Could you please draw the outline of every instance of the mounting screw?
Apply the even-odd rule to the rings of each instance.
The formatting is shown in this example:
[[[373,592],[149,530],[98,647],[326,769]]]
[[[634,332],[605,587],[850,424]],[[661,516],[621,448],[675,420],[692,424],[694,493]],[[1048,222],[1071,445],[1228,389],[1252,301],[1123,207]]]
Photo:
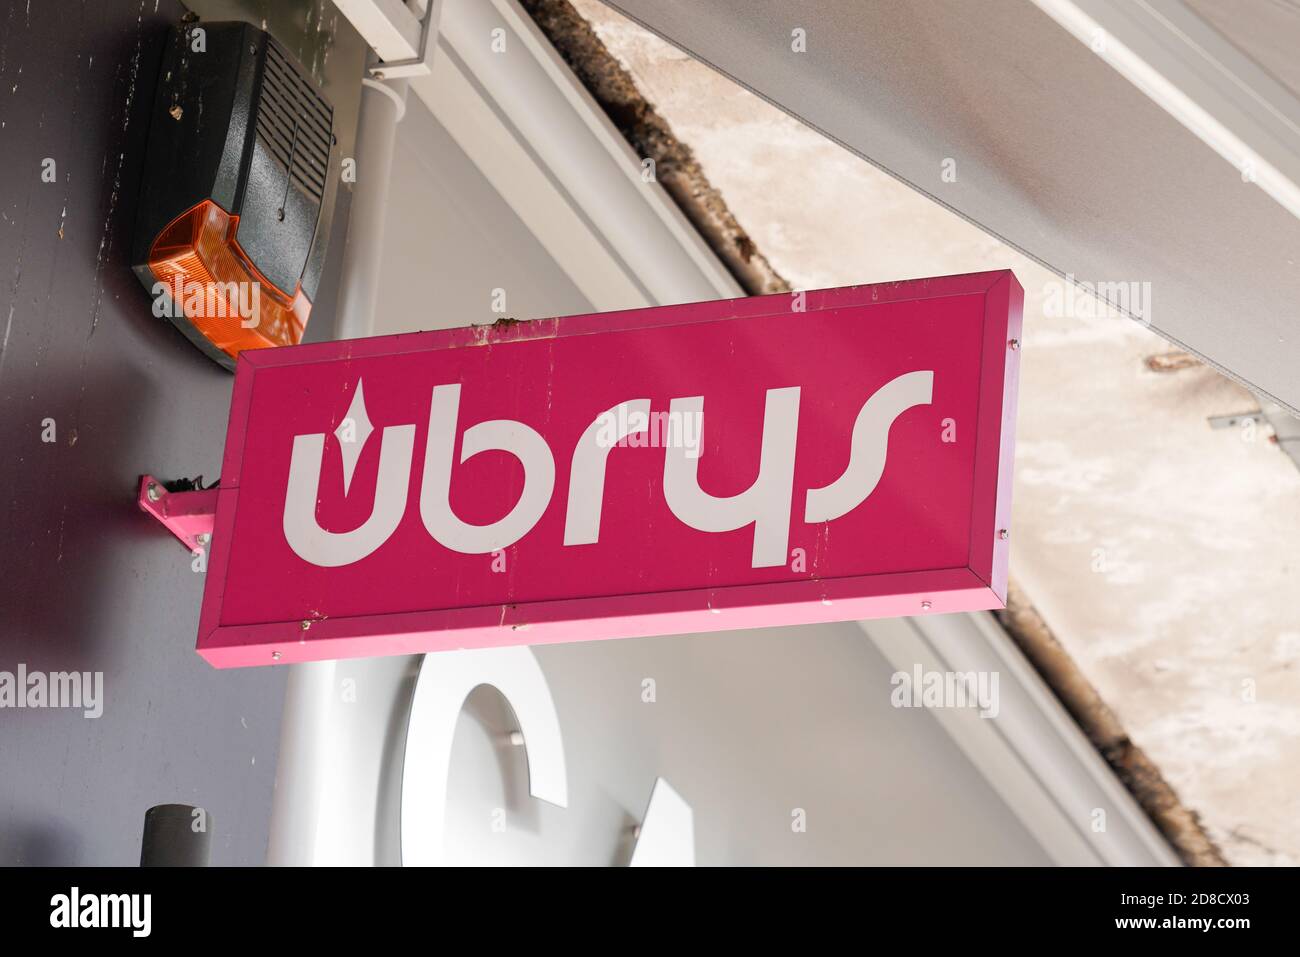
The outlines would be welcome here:
[[[206,545],[210,543],[211,539],[211,535],[208,533],[200,533],[196,538],[197,543],[201,545]]]
[[[180,121],[183,116],[183,108],[178,104],[173,104],[168,111],[170,116],[176,121]]]
[[[921,602],[921,609],[926,612],[932,608],[932,603],[927,600]]]
[[[273,660],[280,660],[282,656],[282,653],[278,651],[274,651],[270,654]]]
[[[156,482],[150,482],[147,487],[146,494],[149,501],[156,502],[161,498],[161,492]]]
[[[998,531],[998,535],[999,539],[1004,541],[1009,539],[1009,530],[1004,528]]]
[[[301,620],[300,626],[302,631],[308,631],[312,624],[310,620]]]
[[[1014,338],[1009,340],[1008,346],[1011,351],[1019,351],[1020,347],[1020,340]]]

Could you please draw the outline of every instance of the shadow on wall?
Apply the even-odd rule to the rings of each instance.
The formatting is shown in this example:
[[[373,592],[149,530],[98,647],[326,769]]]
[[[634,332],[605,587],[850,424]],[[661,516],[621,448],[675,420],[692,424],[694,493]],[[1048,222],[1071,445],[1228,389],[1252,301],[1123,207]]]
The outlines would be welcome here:
[[[11,825],[15,835],[15,859],[12,863],[27,866],[56,866],[79,857],[79,843],[76,828],[63,821],[63,826],[55,826],[49,819],[41,820],[37,817],[26,827],[22,822],[22,815],[19,820]]]
[[[108,565],[118,548],[157,540],[159,527],[134,504],[136,480],[129,474],[149,456],[147,437],[156,425],[160,397],[156,383],[129,370],[86,370],[81,380],[42,390],[42,407],[49,412],[34,424],[25,418],[0,418],[0,448],[31,450],[7,488],[15,498],[10,504],[0,545],[0,567],[10,599],[0,634],[0,661],[24,660],[30,667],[56,670],[77,662],[100,658],[112,636],[103,630],[101,612],[112,596],[106,592]],[[133,423],[128,429],[114,427],[120,419]]]
[[[141,6],[138,0],[103,0],[77,7],[76,43],[69,43],[67,3],[18,4],[5,29],[5,176],[0,178],[0,207],[9,212],[0,228],[0,409],[0,671],[101,672],[104,711],[94,719],[64,707],[0,711],[0,864],[136,865],[145,809],[170,800],[207,807],[222,826],[213,845],[213,864],[258,864],[264,859],[285,675],[277,669],[216,672],[193,653],[204,576],[184,547],[135,505],[139,474],[217,479],[233,378],[201,355],[167,320],[154,317],[151,298],[130,270],[131,235],[164,36],[184,10],[175,1]]]

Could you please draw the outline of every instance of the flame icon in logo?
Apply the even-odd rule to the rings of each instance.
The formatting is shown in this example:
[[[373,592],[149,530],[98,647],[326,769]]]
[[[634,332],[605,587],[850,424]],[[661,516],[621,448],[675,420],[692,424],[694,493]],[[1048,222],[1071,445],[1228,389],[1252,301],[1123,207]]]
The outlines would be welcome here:
[[[340,445],[342,457],[345,496],[349,492],[352,478],[366,442],[374,430],[365,403],[362,379],[358,379],[356,389],[351,403],[344,418],[334,433]]]

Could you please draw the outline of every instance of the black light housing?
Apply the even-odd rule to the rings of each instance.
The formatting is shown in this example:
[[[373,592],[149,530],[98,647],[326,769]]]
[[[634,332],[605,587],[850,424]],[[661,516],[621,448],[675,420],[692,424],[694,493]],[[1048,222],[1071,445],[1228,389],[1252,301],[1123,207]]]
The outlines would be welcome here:
[[[132,268],[169,319],[208,356],[230,370],[242,350],[296,344],[302,339],[323,268],[333,207],[334,118],[332,107],[294,58],[265,31],[241,22],[200,23],[189,18],[170,31],[154,105],[133,243]]]

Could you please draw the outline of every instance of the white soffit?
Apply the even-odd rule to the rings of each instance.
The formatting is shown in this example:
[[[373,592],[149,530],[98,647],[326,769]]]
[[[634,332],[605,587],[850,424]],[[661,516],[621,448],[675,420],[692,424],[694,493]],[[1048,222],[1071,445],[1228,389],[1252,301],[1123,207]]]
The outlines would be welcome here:
[[[643,181],[641,162],[526,14],[511,0],[445,0],[431,75],[411,78],[411,87],[584,294],[600,311],[741,296],[741,289],[659,185]]]
[[[1059,274],[1090,283],[1151,283],[1150,324],[1155,331],[1293,412],[1300,408],[1300,222],[1293,213],[1300,167],[1300,108],[1295,95],[1177,0],[1041,0],[1051,17],[1030,0],[879,0],[869,3],[791,0],[759,5],[747,0],[608,0],[611,6]],[[1094,52],[1090,23],[1105,30],[1109,58]],[[944,160],[955,161],[956,181],[943,181]],[[795,31],[803,31],[806,52],[792,50]]]
[[[1286,209],[1300,218],[1300,104],[1289,90],[1239,51],[1232,43],[1179,0],[1034,0],[1035,4],[1232,165]],[[1296,34],[1296,55],[1300,59],[1300,34]]]

